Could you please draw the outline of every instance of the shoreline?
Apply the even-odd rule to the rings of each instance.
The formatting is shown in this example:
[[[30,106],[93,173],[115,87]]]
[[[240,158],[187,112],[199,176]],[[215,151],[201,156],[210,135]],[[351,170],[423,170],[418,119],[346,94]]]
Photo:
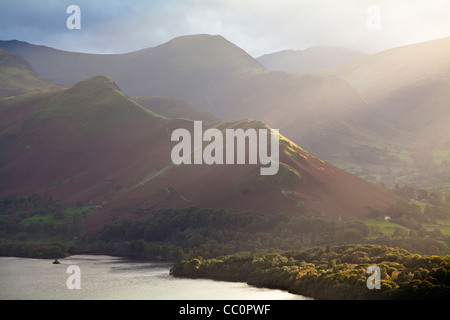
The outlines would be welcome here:
[[[189,297],[184,297],[182,293],[187,291],[174,292],[174,299],[170,298],[168,294],[174,286],[189,285],[189,281],[193,280],[194,286],[199,288],[192,296],[194,300],[209,300],[208,296],[203,292],[203,287],[207,291],[216,286],[220,287],[214,292],[222,292],[223,287],[225,294],[230,290],[244,290],[236,292],[244,297],[238,300],[247,300],[246,293],[250,294],[250,300],[253,295],[258,296],[268,296],[272,293],[276,300],[311,300],[304,297],[282,290],[253,286],[244,282],[236,281],[225,281],[213,279],[192,279],[183,277],[176,277],[169,275],[172,264],[158,261],[139,261],[117,256],[101,255],[87,254],[89,255],[78,254],[68,256],[61,260],[61,264],[55,266],[51,265],[52,259],[31,258],[8,256],[0,256],[1,261],[5,261],[11,259],[8,263],[4,263],[1,270],[4,277],[7,273],[13,275],[17,271],[19,278],[24,270],[28,270],[31,266],[39,272],[42,271],[48,276],[49,274],[51,278],[50,285],[46,280],[46,275],[42,278],[36,279],[36,283],[33,281],[26,286],[17,291],[15,284],[10,287],[7,286],[7,281],[4,281],[5,288],[9,288],[20,293],[15,295],[4,294],[1,300],[12,299],[40,299],[38,292],[37,286],[41,286],[45,282],[43,293],[53,287],[52,282],[64,280],[71,275],[65,273],[65,268],[82,261],[79,266],[87,272],[87,276],[82,275],[82,282],[81,289],[84,289],[85,297],[82,290],[72,290],[75,294],[79,291],[79,294],[73,296],[77,299],[91,299],[93,287],[98,293],[100,289],[96,287],[96,281],[100,281],[105,284],[104,280],[98,280],[103,277],[107,278],[113,276],[112,283],[116,283],[117,279],[126,279],[127,277],[118,276],[117,272],[124,272],[124,275],[134,274],[143,279],[147,278],[150,279],[150,283],[130,281],[130,286],[121,286],[125,292],[133,292],[135,285],[138,284],[136,290],[141,291],[144,286],[150,291],[154,290],[155,297],[149,300],[183,300],[190,299]],[[25,263],[16,269],[14,264],[29,260],[29,264]],[[91,269],[93,267],[102,273],[98,275],[92,274]],[[152,286],[152,278],[160,282],[156,287]],[[145,269],[139,262],[143,264],[149,264],[149,270]],[[63,299],[67,299],[65,295],[71,290],[64,289],[64,294]],[[229,298],[220,298],[220,293],[218,298],[212,300],[229,300]],[[158,288],[164,288],[159,298]],[[107,287],[114,289],[115,285],[107,284]],[[108,270],[110,266],[117,271],[113,270],[110,274]],[[53,270],[60,270],[59,274],[54,274]],[[111,295],[114,297],[121,294],[118,292]],[[85,285],[86,281],[90,281],[89,286]],[[44,299],[55,299],[51,297],[44,297]],[[61,290],[61,286],[58,285],[59,289],[55,287],[56,290]],[[108,300],[111,296],[110,294],[106,294]],[[3,290],[5,294],[9,290]],[[105,272],[101,269],[106,267]],[[287,298],[276,298],[285,296]],[[175,278],[177,282],[172,282]],[[169,280],[169,284],[164,282]],[[123,270],[121,266],[123,262]],[[156,267],[153,271],[152,267]],[[127,296],[124,300],[128,300]],[[85,264],[90,261],[93,262]]]

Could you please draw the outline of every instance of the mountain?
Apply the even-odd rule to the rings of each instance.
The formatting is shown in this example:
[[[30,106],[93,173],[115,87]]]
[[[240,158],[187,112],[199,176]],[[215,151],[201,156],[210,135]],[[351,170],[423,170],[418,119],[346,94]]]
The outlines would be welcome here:
[[[310,71],[329,68],[355,61],[368,55],[364,53],[356,50],[337,47],[318,46],[302,50],[284,50],[261,56],[256,59],[268,69],[288,72],[303,71]]]
[[[450,160],[450,142],[448,138],[448,58],[448,40],[443,39],[421,44],[397,48],[366,57],[337,67],[315,71],[287,72],[269,70],[245,52],[221,36],[196,35],[179,37],[159,46],[121,55],[101,55],[72,53],[16,41],[2,41],[0,46],[24,55],[41,75],[60,83],[72,85],[83,79],[98,75],[111,76],[128,96],[164,96],[182,100],[225,121],[236,121],[247,118],[263,122],[282,131],[284,135],[316,156],[337,166],[371,181],[390,185],[412,183],[421,188],[443,187],[450,178],[450,171],[447,164]]]
[[[27,93],[45,91],[59,89],[62,87],[48,80],[42,78],[37,74],[26,60],[17,54],[10,53],[4,50],[0,49],[0,97],[4,97],[18,95]]]
[[[200,35],[179,37],[159,46],[131,53],[118,55],[98,55],[66,52],[16,41],[8,41],[0,42],[0,46],[24,55],[40,74],[60,83],[71,85],[83,79],[98,75],[105,75],[113,78],[126,94],[133,96],[166,96],[183,100],[203,111],[207,111],[224,120],[231,121],[246,118],[262,121],[274,128],[282,129],[286,136],[312,153],[326,158],[330,153],[342,152],[346,153],[349,147],[354,147],[361,139],[371,141],[376,138],[373,132],[364,132],[372,124],[360,120],[364,102],[358,95],[355,90],[344,81],[333,76],[297,75],[284,72],[268,70],[244,51],[220,36]]]
[[[239,78],[253,73],[264,72],[265,68],[244,51],[220,36],[201,35],[179,37],[159,46],[125,54],[104,55],[100,54],[88,54],[67,52],[42,46],[37,46],[18,41],[0,41],[0,47],[21,55],[28,60],[39,74],[61,84],[72,85],[87,78],[102,75],[113,78],[126,94],[133,96],[164,96],[178,98],[204,110],[216,107],[218,111],[226,102],[218,103],[216,96],[223,86],[229,86]]]
[[[428,180],[424,185],[446,185],[450,178],[450,104],[450,37],[395,48],[372,55],[349,64],[323,71],[319,74],[335,75],[347,81],[367,103],[368,111],[399,133],[389,135],[390,143],[404,150],[404,157],[408,160],[407,167],[411,168],[409,176],[416,176],[415,182],[420,184]]]
[[[71,203],[79,201],[100,207],[88,219],[89,228],[96,228],[117,217],[141,218],[161,208],[180,208],[189,207],[226,208],[274,213],[299,211],[335,218],[364,218],[371,208],[383,209],[399,199],[387,190],[341,170],[315,157],[280,134],[280,147],[279,170],[275,176],[260,176],[260,165],[174,165],[171,159],[171,150],[177,143],[170,141],[170,133],[177,129],[184,128],[192,132],[194,123],[190,120],[165,118],[142,107],[123,93],[112,79],[105,77],[95,77],[80,82],[70,88],[57,91],[0,99],[0,193],[23,195],[34,193],[45,195]],[[217,124],[213,127],[223,130],[230,128],[255,129],[268,128],[264,123],[249,120]]]
[[[322,86],[322,78],[308,77],[299,80],[297,76],[281,72],[270,71],[243,50],[221,36],[204,35],[181,36],[159,46],[125,54],[111,55],[88,54],[67,52],[17,41],[0,41],[0,47],[22,55],[32,64],[39,74],[61,84],[72,85],[84,79],[99,75],[107,76],[113,78],[126,94],[133,97],[142,96],[162,96],[180,99],[204,111],[208,111],[225,120],[238,120],[244,117],[262,120],[266,111],[276,109],[283,110],[280,102],[288,102],[289,106],[300,110],[302,106],[294,102],[300,94],[308,100],[314,100],[317,93],[315,85]],[[326,106],[340,104],[339,96],[332,96],[325,102]],[[332,86],[337,81],[330,81],[328,85]],[[287,94],[294,97],[283,98]],[[335,91],[342,89],[342,84],[336,84],[341,87]]]
[[[397,127],[408,132],[435,138],[449,137],[450,129],[446,124],[450,118],[450,113],[448,107],[450,83],[450,37],[421,43],[395,48],[372,55],[358,61],[326,71],[326,74],[334,74],[348,82],[368,103],[371,108],[385,120]]]
[[[216,122],[220,122],[220,119],[208,112],[202,111],[192,106],[186,102],[182,100],[169,97],[136,97],[132,99],[143,106],[143,107],[163,116],[170,118],[183,118],[185,119],[202,121],[207,124],[211,124]]]

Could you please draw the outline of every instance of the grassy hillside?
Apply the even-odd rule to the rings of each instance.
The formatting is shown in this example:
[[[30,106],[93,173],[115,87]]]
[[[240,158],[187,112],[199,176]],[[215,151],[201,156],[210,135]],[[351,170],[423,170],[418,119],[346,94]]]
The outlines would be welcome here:
[[[136,97],[132,99],[144,107],[156,113],[169,118],[180,118],[197,121],[202,121],[206,124],[211,124],[220,121],[219,118],[208,112],[202,111],[196,108],[181,100],[173,98],[167,97]]]
[[[20,56],[15,54],[10,53],[4,50],[0,49],[0,97],[5,97],[19,95],[27,93],[38,92],[60,89],[60,86],[48,80],[42,78],[36,73],[28,62]]]
[[[196,35],[176,38],[159,46],[121,55],[99,55],[64,52],[50,48],[13,41],[0,41],[0,46],[25,56],[40,74],[60,83],[74,84],[84,79],[99,75],[111,76],[126,94],[133,96],[161,96],[177,98],[227,121],[235,121],[245,118],[258,120],[282,131],[284,135],[313,154],[369,181],[392,186],[397,183],[446,190],[450,172],[445,158],[436,161],[432,154],[445,155],[448,150],[448,107],[448,38],[388,50],[336,67],[318,72],[287,73],[269,70],[241,49],[220,36]],[[310,54],[317,59],[322,54]]]
[[[170,141],[171,132],[181,127],[193,132],[193,121],[181,119],[170,119],[149,111],[125,95],[111,78],[95,77],[83,81],[68,89],[48,93],[1,99],[0,104],[1,125],[0,192],[26,195],[32,193],[47,194],[71,204],[80,201],[102,207],[89,217],[87,222],[90,228],[97,228],[117,217],[140,219],[160,209],[167,208],[182,208],[193,206],[204,208],[223,208],[271,213],[303,212],[340,219],[355,217],[361,219],[373,208],[383,209],[399,200],[397,196],[388,190],[375,185],[347,173],[315,157],[284,136],[279,136],[280,151],[279,168],[277,175],[264,177],[260,175],[260,165],[174,165],[171,159],[171,150],[177,143]],[[249,120],[214,124],[223,132],[227,129],[270,129],[265,123]]]
[[[130,96],[162,96],[180,99],[203,111],[207,111],[226,121],[236,121],[247,118],[263,121],[273,128],[281,129],[287,137],[319,157],[326,157],[337,149],[347,153],[348,148],[365,139],[372,141],[378,132],[372,130],[372,121],[363,120],[368,116],[361,113],[365,103],[352,88],[343,81],[333,77],[300,76],[268,70],[244,51],[220,36],[201,35],[179,37],[156,47],[120,55],[98,55],[64,52],[49,48],[18,42],[1,42],[0,46],[22,54],[30,61],[39,73],[57,82],[72,85],[84,79],[98,75],[104,75],[113,78],[123,91]],[[384,132],[384,128],[377,130]]]

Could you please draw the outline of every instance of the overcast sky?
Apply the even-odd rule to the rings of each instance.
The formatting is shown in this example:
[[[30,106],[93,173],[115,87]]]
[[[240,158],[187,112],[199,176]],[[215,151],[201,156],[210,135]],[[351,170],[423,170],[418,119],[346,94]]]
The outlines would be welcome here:
[[[49,46],[64,50],[99,53],[123,53],[159,45],[181,35],[205,33],[221,35],[245,50],[254,57],[285,49],[304,49],[317,45],[336,45],[372,53],[393,47],[450,36],[450,0],[144,0],[0,0],[0,40],[16,39],[36,44]],[[81,8],[81,30],[71,30],[66,27],[66,22],[70,15],[66,13],[67,7],[73,4]]]

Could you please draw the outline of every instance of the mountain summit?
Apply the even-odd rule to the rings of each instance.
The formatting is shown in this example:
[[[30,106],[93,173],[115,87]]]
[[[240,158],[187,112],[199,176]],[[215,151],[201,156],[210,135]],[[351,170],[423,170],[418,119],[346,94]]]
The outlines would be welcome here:
[[[280,146],[279,170],[276,175],[263,177],[259,173],[259,165],[174,165],[171,159],[171,151],[175,144],[169,137],[175,129],[184,128],[192,132],[194,122],[187,120],[166,118],[143,108],[122,92],[112,79],[100,76],[85,80],[68,89],[52,92],[5,99],[0,99],[0,193],[26,195],[35,192],[73,203],[80,201],[101,207],[89,219],[89,227],[94,228],[117,217],[132,217],[136,219],[166,207],[179,208],[187,207],[224,208],[259,211],[273,213],[298,211],[338,218],[362,217],[372,208],[384,209],[398,199],[389,191],[356,177],[320,160],[281,135]],[[230,128],[268,128],[264,123],[248,120],[235,122],[219,123],[213,127],[223,130]]]
[[[222,86],[224,82],[249,73],[257,73],[266,70],[263,66],[244,51],[221,36],[205,35],[191,35],[178,37],[166,43],[153,48],[149,48],[130,53],[106,55],[102,54],[88,54],[68,52],[42,46],[38,46],[18,41],[0,41],[0,47],[23,56],[35,69],[42,76],[64,85],[73,85],[82,80],[99,75],[112,77],[129,96],[166,96],[182,99],[195,106],[209,106],[208,96],[210,91]]]
[[[60,86],[46,79],[41,78],[33,69],[31,66],[22,56],[8,52],[4,50],[0,49],[0,97],[12,96],[26,93],[48,91],[62,88]]]
[[[101,55],[74,53],[18,42],[0,42],[0,46],[24,55],[39,74],[59,83],[72,85],[91,77],[102,75],[113,78],[124,93],[132,97],[169,97],[184,101],[189,105],[212,114],[225,121],[238,121],[242,119],[255,119],[280,130],[287,137],[313,154],[342,168],[370,180],[391,185],[397,183],[414,183],[421,187],[444,185],[448,170],[445,165],[450,150],[448,109],[448,38],[396,48],[365,57],[343,65],[318,71],[286,72],[269,70],[245,52],[221,36],[195,35],[179,37],[156,47],[119,55]],[[183,117],[199,114],[185,108]]]

